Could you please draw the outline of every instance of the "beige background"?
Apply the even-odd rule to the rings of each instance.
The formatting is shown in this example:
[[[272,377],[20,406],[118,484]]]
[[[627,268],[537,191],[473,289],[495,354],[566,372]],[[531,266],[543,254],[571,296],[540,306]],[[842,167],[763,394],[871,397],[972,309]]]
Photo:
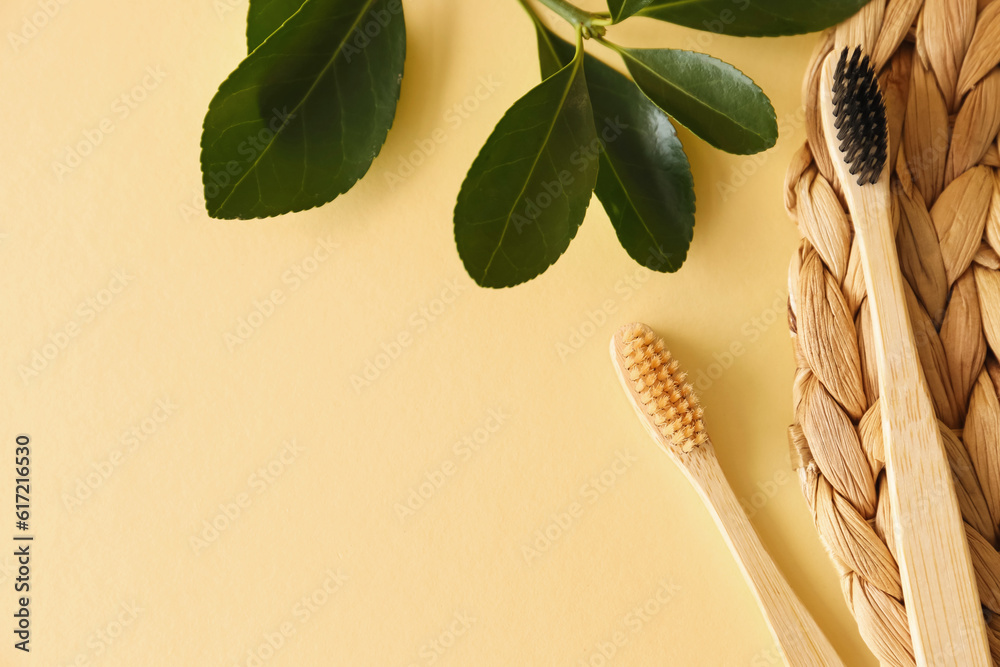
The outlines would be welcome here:
[[[697,177],[698,221],[691,258],[678,275],[651,275],[628,259],[596,199],[568,253],[540,279],[512,290],[482,291],[465,275],[453,244],[451,210],[465,170],[503,111],[538,80],[533,31],[515,0],[405,2],[410,43],[396,124],[367,178],[349,194],[318,210],[274,220],[221,223],[204,214],[198,159],[201,122],[214,89],[244,55],[245,0],[184,0],[171,3],[50,0],[52,18],[37,15],[45,1],[7,0],[0,9],[4,126],[0,263],[2,267],[2,497],[10,504],[14,437],[23,431],[33,438],[33,650],[28,660],[16,654],[6,630],[0,663],[50,665],[246,665],[253,655],[270,665],[778,665],[777,653],[750,594],[699,499],[635,421],[610,368],[605,344],[617,324],[639,319],[657,328],[696,379],[723,467],[771,553],[849,665],[875,664],[858,637],[789,466],[786,439],[793,365],[784,312],[786,266],[798,234],[781,207],[784,169],[803,138],[798,88],[814,39],[728,40],[644,20],[613,32],[622,43],[705,49],[740,66],[770,93],[782,125],[777,148],[756,158],[723,155],[681,131]],[[401,183],[387,178],[440,128],[446,138]],[[401,517],[398,507],[429,478],[441,483],[411,516]],[[10,620],[12,557],[0,557],[0,606]],[[90,136],[101,142],[77,163],[68,153]],[[552,527],[574,501],[583,508],[566,529]],[[277,289],[281,300],[267,317],[251,315]],[[459,123],[447,112],[457,104],[472,109]],[[606,664],[597,656],[617,638],[620,645]],[[534,531],[556,535],[547,545]]]

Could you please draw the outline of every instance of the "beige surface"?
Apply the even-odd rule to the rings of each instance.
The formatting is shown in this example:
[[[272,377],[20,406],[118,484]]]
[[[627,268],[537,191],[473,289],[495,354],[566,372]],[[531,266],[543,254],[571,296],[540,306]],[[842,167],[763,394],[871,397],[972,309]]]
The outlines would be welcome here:
[[[697,381],[723,468],[777,562],[849,665],[874,664],[857,635],[788,465],[786,439],[793,363],[784,320],[785,271],[798,234],[782,212],[781,189],[785,166],[803,138],[798,85],[814,38],[730,41],[647,21],[617,32],[626,43],[706,49],[739,65],[771,94],[782,126],[779,146],[758,158],[726,156],[682,133],[696,172],[699,212],[693,253],[680,275],[650,275],[627,258],[596,200],[568,253],[540,279],[510,291],[481,291],[465,276],[452,240],[451,211],[464,171],[504,109],[538,80],[532,29],[515,1],[406,2],[409,51],[397,123],[365,182],[330,206],[278,220],[224,223],[206,218],[199,192],[198,145],[203,114],[213,91],[242,55],[245,1],[195,0],[167,3],[56,0],[54,16],[25,43],[0,45],[5,119],[0,260],[3,266],[2,375],[3,496],[10,504],[14,435],[25,431],[33,438],[33,652],[28,660],[0,645],[0,664],[243,665],[275,632],[289,635],[265,665],[582,665],[617,641],[611,665],[777,665],[778,658],[756,607],[709,516],[673,465],[652,447],[617,385],[605,347],[616,324],[640,318],[661,332]],[[2,32],[19,32],[40,8],[36,0],[9,0],[0,7]],[[388,178],[428,137],[444,138],[400,184]],[[1,559],[0,608],[11,614],[11,556]],[[428,478],[441,482],[410,516],[398,511]],[[89,135],[102,142],[69,170],[67,152]],[[36,351],[51,356],[36,376],[21,376]],[[109,646],[97,633],[118,632],[118,617],[127,623]],[[476,108],[464,118],[448,111],[463,103]],[[556,539],[535,543],[547,528]]]

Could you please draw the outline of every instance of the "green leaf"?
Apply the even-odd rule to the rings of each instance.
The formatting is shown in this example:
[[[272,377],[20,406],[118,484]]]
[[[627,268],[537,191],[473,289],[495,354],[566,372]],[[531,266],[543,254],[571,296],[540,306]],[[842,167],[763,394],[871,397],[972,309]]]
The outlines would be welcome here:
[[[715,33],[737,36],[774,36],[806,33],[821,30],[845,20],[864,6],[870,0],[654,0],[640,11],[640,15]]]
[[[345,192],[366,173],[385,140],[395,114],[405,54],[405,26],[400,0],[308,0],[248,56],[220,87],[211,103],[204,124],[201,160],[208,214],[218,218],[251,218],[271,216],[321,205]]]
[[[654,0],[608,0],[608,6],[614,23],[618,23],[635,14],[650,4]]]
[[[302,6],[304,0],[250,0],[247,21],[247,33],[248,53],[251,52],[273,33],[291,16]]]
[[[657,107],[626,77],[589,54],[585,60],[585,72],[590,92],[596,125],[601,133],[607,130],[607,136],[602,138],[603,148],[595,191],[611,221],[621,244],[632,258],[645,267],[662,272],[676,271],[683,263],[693,235],[695,204],[694,184],[688,160],[669,118]],[[544,77],[574,57],[573,47],[537,23],[539,56]]]
[[[459,193],[454,216],[456,246],[467,271],[483,287],[507,287],[522,283],[541,274],[563,254],[582,222],[597,179],[596,133],[583,68],[582,43],[578,56],[519,99],[504,115],[486,142],[469,171]]]
[[[654,103],[680,123],[713,146],[731,153],[750,154],[766,150],[775,144],[778,134],[775,112],[768,98],[754,82],[733,66],[705,54],[671,49],[628,49],[612,45],[622,56],[637,85]]]

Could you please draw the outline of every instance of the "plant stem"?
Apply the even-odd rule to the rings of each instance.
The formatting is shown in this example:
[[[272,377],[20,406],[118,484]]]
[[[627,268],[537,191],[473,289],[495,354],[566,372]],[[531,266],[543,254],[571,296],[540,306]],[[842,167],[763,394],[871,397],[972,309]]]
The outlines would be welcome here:
[[[575,27],[580,29],[584,38],[599,37],[605,34],[606,26],[611,25],[612,21],[609,16],[585,11],[565,0],[540,0],[540,2],[559,15]]]
[[[624,57],[624,52],[622,48],[618,45],[614,43],[607,40],[603,35],[598,35],[600,36],[595,36],[595,41]]]

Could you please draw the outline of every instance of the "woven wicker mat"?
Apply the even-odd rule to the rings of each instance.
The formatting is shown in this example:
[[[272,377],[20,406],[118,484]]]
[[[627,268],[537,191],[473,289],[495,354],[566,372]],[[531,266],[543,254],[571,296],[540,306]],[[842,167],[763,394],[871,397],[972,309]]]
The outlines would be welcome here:
[[[922,362],[949,455],[975,567],[994,663],[1000,664],[1000,412],[1000,188],[997,140],[1000,112],[1000,0],[873,0],[860,14],[825,35],[815,51],[804,84],[808,140],[792,161],[786,183],[786,205],[804,237],[790,267],[790,323],[798,368],[794,386],[795,423],[790,427],[792,458],[817,529],[841,577],[842,590],[868,646],[884,665],[914,665],[914,660],[892,535],[892,511],[886,491],[872,325],[856,240],[825,146],[817,107],[820,64],[832,49],[860,43],[874,58],[887,104],[890,136],[893,210],[900,261],[907,286],[908,306]]]

